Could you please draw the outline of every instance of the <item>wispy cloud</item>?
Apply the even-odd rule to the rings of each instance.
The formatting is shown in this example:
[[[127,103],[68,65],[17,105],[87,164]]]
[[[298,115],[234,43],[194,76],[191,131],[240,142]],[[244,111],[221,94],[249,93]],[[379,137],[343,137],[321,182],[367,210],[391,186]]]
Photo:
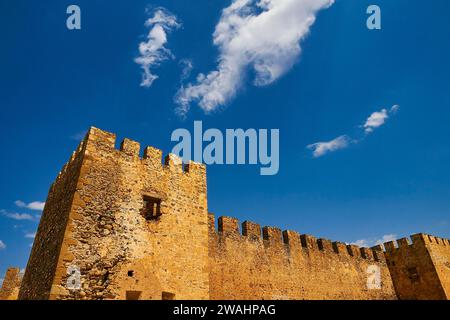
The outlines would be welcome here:
[[[16,200],[15,203],[17,207],[22,208],[26,208],[32,210],[42,211],[44,209],[45,203],[46,202],[36,201],[29,203],[28,204],[20,200]]]
[[[398,105],[394,105],[388,110],[384,108],[380,111],[373,112],[366,120],[364,124],[358,127],[364,129],[363,137],[358,139],[351,138],[347,135],[342,135],[330,141],[322,142],[318,142],[311,144],[307,145],[307,149],[312,150],[312,154],[315,159],[331,152],[346,148],[352,144],[357,144],[363,141],[367,135],[373,132],[377,128],[383,125],[390,116],[394,114],[399,110],[400,106]]]
[[[330,152],[336,151],[337,150],[346,148],[350,145],[351,141],[351,140],[348,136],[344,135],[342,135],[330,141],[326,142],[319,142],[308,145],[307,148],[313,150],[313,157],[317,158],[322,156]]]
[[[271,84],[291,69],[301,53],[300,43],[309,32],[310,28],[315,21],[317,12],[332,5],[335,0],[286,0],[282,1],[274,0],[233,0],[230,6],[224,9],[213,35],[213,44],[219,48],[218,64],[217,69],[206,74],[198,74],[195,84],[189,84],[185,87],[181,87],[174,99],[179,106],[177,111],[182,115],[188,112],[191,102],[198,102],[199,106],[206,112],[212,111],[225,104],[234,97],[246,78],[247,70],[252,69],[254,73],[253,85],[258,86],[265,86]]]
[[[81,141],[86,135],[87,131],[81,131],[76,133],[71,136],[70,135],[70,139],[78,141]]]
[[[390,110],[385,109],[379,110],[381,111],[374,112],[369,116],[363,126],[364,129],[366,134],[372,133],[375,129],[385,124],[385,121],[389,118],[390,114],[394,114],[399,110],[399,106],[397,105],[393,105]]]
[[[380,238],[361,239],[351,243],[362,247],[371,247],[377,245],[382,244],[386,242],[395,240],[397,239],[397,235],[395,234],[388,234],[384,235]]]
[[[1,240],[0,241],[0,250],[2,250],[6,248],[6,244]]]
[[[32,233],[27,233],[25,234],[25,238],[34,239],[36,235],[36,232]]]
[[[3,209],[1,209],[0,212],[0,214],[8,218],[16,220],[35,220],[33,216],[32,215],[27,213],[23,213],[9,212]]]
[[[180,28],[181,24],[177,19],[177,17],[165,9],[160,7],[152,11],[153,16],[145,22],[145,26],[150,29],[146,38],[146,41],[141,42],[139,45],[139,55],[135,60],[136,63],[140,65],[143,71],[141,86],[149,88],[158,77],[157,75],[153,73],[152,68],[159,66],[164,61],[174,57],[171,51],[167,48],[165,46],[167,42],[167,36],[172,30]]]
[[[193,64],[191,60],[187,59],[181,59],[179,62],[180,67],[181,65],[182,71],[180,79],[180,82],[184,82],[187,78],[188,79],[193,69]]]

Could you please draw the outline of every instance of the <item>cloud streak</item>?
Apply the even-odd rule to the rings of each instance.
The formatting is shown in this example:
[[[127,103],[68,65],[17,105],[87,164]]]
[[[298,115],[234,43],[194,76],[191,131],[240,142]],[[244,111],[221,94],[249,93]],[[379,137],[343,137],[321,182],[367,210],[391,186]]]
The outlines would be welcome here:
[[[79,132],[78,132],[70,136],[70,139],[74,140],[79,141],[83,140],[87,133],[87,131],[81,131]]]
[[[8,218],[16,220],[34,220],[34,217],[31,215],[26,213],[22,213],[8,212],[2,209],[0,212],[2,215]]]
[[[397,239],[397,235],[395,234],[388,234],[384,235],[380,238],[361,239],[351,243],[362,247],[371,247],[377,245],[381,245],[386,242],[395,240]]]
[[[389,111],[388,110],[384,108],[380,111],[374,112],[369,116],[363,126],[364,129],[366,134],[372,133],[375,129],[385,124],[386,120],[388,119],[391,114],[395,114],[399,109],[399,105],[393,105]]]
[[[191,60],[187,59],[181,59],[179,62],[179,64],[182,69],[180,80],[181,83],[188,79],[193,69],[193,64]]]
[[[36,201],[29,203],[28,204],[20,200],[16,200],[15,202],[16,206],[20,208],[24,208],[32,210],[42,211],[44,209],[45,203],[46,202]]]
[[[39,221],[41,216],[39,215],[33,215],[26,213],[9,212],[3,209],[0,210],[0,215],[1,215],[7,218],[19,221]]]
[[[253,85],[258,86],[265,86],[271,84],[291,69],[301,53],[300,43],[306,37],[315,21],[317,12],[332,5],[335,0],[286,0],[282,1],[274,0],[233,0],[230,6],[224,9],[213,35],[213,44],[219,48],[218,64],[217,69],[206,74],[199,73],[195,83],[182,86],[175,97],[179,112],[182,116],[187,113],[192,102],[196,102],[206,112],[210,112],[225,104],[235,96],[238,90],[242,86],[248,70],[252,70],[254,74]]]
[[[0,250],[2,250],[6,248],[6,244],[1,240],[0,241]]]
[[[366,119],[364,124],[358,127],[364,129],[363,137],[359,139],[355,139],[351,138],[347,135],[342,135],[330,141],[322,142],[318,142],[311,144],[307,145],[306,148],[312,150],[312,157],[317,158],[323,156],[328,153],[347,148],[352,144],[357,144],[363,141],[367,135],[371,134],[374,130],[384,125],[387,119],[398,111],[400,107],[399,105],[394,105],[388,110],[384,108],[382,110],[374,112]]]
[[[165,60],[174,58],[174,56],[170,50],[164,46],[167,44],[167,35],[172,31],[181,27],[181,23],[177,19],[177,17],[164,8],[158,8],[153,11],[153,16],[148,19],[145,23],[145,27],[150,29],[145,40],[139,44],[139,56],[134,61],[139,65],[143,71],[142,77],[141,86],[149,88],[158,77],[152,70],[154,68],[159,66]]]
[[[32,233],[27,233],[25,234],[25,238],[34,239],[36,235],[36,232]]]
[[[346,148],[350,145],[351,141],[351,140],[348,136],[344,135],[342,135],[330,141],[326,142],[319,142],[308,145],[307,148],[313,150],[313,157],[317,158],[322,156],[330,152],[333,152],[342,149]]]

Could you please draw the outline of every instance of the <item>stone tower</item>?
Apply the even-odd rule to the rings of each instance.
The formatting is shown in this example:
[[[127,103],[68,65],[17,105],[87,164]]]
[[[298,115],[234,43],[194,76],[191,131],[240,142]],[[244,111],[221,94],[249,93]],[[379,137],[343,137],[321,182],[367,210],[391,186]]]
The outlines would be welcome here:
[[[20,285],[21,284],[22,274],[19,268],[8,268],[2,286],[0,290],[0,300],[16,300],[18,297]]]
[[[119,150],[115,149],[115,135],[92,127],[83,141],[64,167],[51,187],[25,273],[19,299],[209,299],[208,240],[208,224],[206,170],[204,166],[193,162],[183,166],[179,157],[169,154],[162,165],[162,151],[149,146],[140,158],[140,144],[124,138]]]
[[[450,240],[424,234],[416,234],[411,236],[412,244],[407,237],[400,239],[395,242],[391,241],[384,244],[386,250],[385,254],[393,282],[399,299],[415,299],[422,300],[426,299],[441,300],[446,300],[450,299]]]

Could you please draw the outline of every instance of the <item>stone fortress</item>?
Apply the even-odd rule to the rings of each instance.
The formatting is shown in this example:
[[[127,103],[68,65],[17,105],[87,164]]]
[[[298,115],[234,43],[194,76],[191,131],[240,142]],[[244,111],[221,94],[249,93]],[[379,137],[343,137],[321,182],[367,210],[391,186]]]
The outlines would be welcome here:
[[[279,229],[245,221],[240,229],[238,220],[230,217],[219,217],[216,224],[214,215],[208,212],[206,173],[206,166],[193,162],[183,165],[179,157],[169,154],[162,165],[162,151],[148,146],[140,157],[140,144],[125,138],[117,151],[115,135],[92,127],[50,188],[46,204],[23,278],[18,269],[8,269],[0,294],[0,299],[118,299],[127,300],[164,299],[365,299],[448,299],[450,295],[450,240],[423,234],[418,234],[392,242],[370,248],[364,248]]]

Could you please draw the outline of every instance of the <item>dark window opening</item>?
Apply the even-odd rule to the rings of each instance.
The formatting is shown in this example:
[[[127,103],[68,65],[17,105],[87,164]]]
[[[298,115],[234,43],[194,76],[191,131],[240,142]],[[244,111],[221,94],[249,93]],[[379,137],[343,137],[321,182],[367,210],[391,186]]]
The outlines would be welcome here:
[[[407,270],[409,279],[414,283],[414,282],[418,282],[420,281],[420,277],[418,271],[416,270],[418,269],[414,267],[412,268],[408,268]]]
[[[134,271],[133,270],[129,270],[127,274],[128,274],[128,277],[133,277],[134,273]]]
[[[162,292],[162,300],[175,300],[175,295],[174,293],[166,292]]]
[[[158,218],[161,214],[161,199],[156,198],[148,196],[144,196],[143,199],[143,203],[142,214],[145,218],[146,220],[150,220]]]
[[[140,299],[142,292],[143,291],[126,291],[126,300],[140,300]]]

